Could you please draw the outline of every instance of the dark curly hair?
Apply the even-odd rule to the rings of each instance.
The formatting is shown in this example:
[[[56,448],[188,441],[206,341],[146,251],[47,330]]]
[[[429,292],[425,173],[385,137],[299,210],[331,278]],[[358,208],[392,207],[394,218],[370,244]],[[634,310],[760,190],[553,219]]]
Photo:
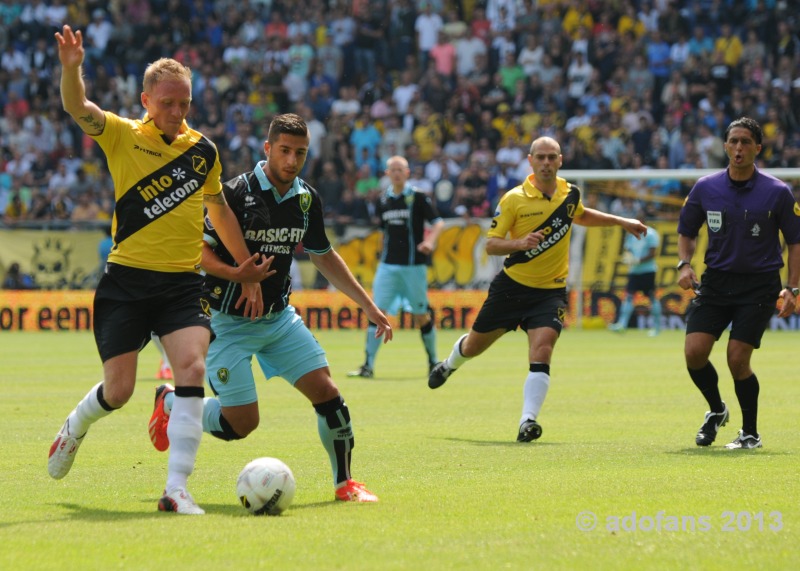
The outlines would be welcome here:
[[[747,117],[741,117],[731,122],[724,133],[724,141],[727,142],[730,131],[734,128],[738,127],[746,129],[750,131],[757,145],[761,145],[762,143],[763,133],[760,124],[754,119]]]

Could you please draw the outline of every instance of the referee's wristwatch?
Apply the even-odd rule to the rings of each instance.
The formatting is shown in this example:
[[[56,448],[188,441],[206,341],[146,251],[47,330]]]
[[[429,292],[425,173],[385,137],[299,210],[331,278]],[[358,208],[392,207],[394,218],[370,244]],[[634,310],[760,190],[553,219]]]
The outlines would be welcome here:
[[[786,284],[785,289],[791,292],[794,297],[796,298],[800,297],[800,288],[796,287],[791,287],[787,285]]]
[[[680,260],[675,268],[679,271],[686,265],[690,265],[691,262],[686,260]]]

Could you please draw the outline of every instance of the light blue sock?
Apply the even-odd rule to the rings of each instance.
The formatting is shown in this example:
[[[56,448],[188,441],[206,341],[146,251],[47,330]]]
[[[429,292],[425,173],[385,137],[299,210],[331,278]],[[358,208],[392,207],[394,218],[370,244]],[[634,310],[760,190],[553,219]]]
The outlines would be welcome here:
[[[175,396],[174,391],[166,394],[164,398],[163,405],[164,412],[170,415],[173,405]]]
[[[221,413],[221,405],[218,399],[209,397],[204,399],[202,418],[203,431],[207,433],[222,432],[224,431],[220,423]]]
[[[627,296],[623,302],[620,307],[619,318],[618,316],[617,325],[623,328],[627,328],[631,316],[633,311],[633,304],[631,296]]]
[[[653,328],[656,332],[660,332],[661,326],[662,306],[660,301],[654,296],[651,303],[651,315],[653,324]]]
[[[366,364],[369,368],[374,370],[374,363],[379,349],[382,342],[382,338],[376,338],[375,335],[378,327],[374,324],[370,323],[367,329],[366,350]]]

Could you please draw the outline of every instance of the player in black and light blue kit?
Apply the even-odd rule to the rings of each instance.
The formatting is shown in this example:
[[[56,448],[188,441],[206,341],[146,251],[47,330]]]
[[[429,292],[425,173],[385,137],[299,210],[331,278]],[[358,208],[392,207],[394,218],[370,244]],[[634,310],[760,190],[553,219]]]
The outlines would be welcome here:
[[[373,296],[376,304],[385,314],[394,315],[402,308],[413,315],[414,324],[420,331],[427,355],[429,369],[437,362],[436,351],[436,329],[430,313],[427,292],[427,267],[439,235],[444,225],[430,197],[409,185],[410,172],[407,160],[399,155],[387,159],[386,173],[392,184],[381,197],[376,207],[376,211],[383,234],[383,248],[373,284]],[[347,374],[352,377],[372,378],[374,374],[374,363],[381,342],[375,337],[376,325],[370,321],[367,331],[365,362],[360,368]],[[426,222],[431,226],[426,234]]]
[[[281,376],[311,400],[316,412],[320,438],[330,458],[337,499],[345,501],[374,502],[378,498],[350,476],[351,451],[354,445],[349,410],[332,379],[324,351],[290,304],[291,285],[290,268],[295,247],[301,242],[312,261],[329,282],[359,304],[371,321],[377,324],[376,335],[387,341],[392,338],[392,330],[386,317],[372,301],[331,245],[325,233],[322,202],[315,190],[298,177],[307,156],[310,138],[305,122],[296,114],[283,114],[273,118],[264,147],[267,160],[258,163],[255,169],[224,183],[223,190],[242,227],[242,232],[250,252],[275,257],[271,267],[277,272],[260,283],[265,311],[264,317],[252,320],[244,316],[236,301],[241,297],[242,284],[232,281],[233,259],[219,240],[213,227],[207,222],[202,265],[207,274],[206,283],[212,308],[211,326],[216,336],[210,347],[207,362],[208,382],[217,397],[204,400],[203,430],[223,440],[237,440],[245,437],[259,425],[259,410],[251,360],[254,355],[266,377]],[[163,384],[154,415],[169,418],[171,387]],[[243,284],[257,289],[259,285]]]
[[[701,178],[692,189],[681,211],[678,228],[678,283],[684,289],[695,288],[697,292],[687,311],[685,358],[690,376],[711,407],[696,437],[697,446],[707,446],[713,443],[720,427],[728,422],[729,412],[719,393],[717,373],[709,358],[713,346],[727,327],[731,325],[727,350],[727,361],[742,412],[742,427],[736,439],[727,445],[728,449],[759,448],[763,445],[757,429],[759,382],[750,365],[753,350],[760,346],[762,336],[775,312],[777,298],[783,300],[779,317],[789,316],[796,308],[800,278],[800,209],[789,187],[778,179],[757,169],[754,161],[761,149],[762,131],[757,121],[741,117],[730,124],[725,133],[725,149],[730,161],[728,168],[722,172]],[[706,269],[699,282],[691,264],[699,231],[705,222],[709,238],[705,258]],[[788,274],[786,286],[781,284],[780,270],[783,266],[781,233],[788,247]]]

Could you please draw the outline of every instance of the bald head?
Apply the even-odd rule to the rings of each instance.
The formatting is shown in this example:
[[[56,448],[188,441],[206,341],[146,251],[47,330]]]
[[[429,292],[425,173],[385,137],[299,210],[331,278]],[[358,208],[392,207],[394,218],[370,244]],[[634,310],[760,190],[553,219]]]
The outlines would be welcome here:
[[[543,136],[534,140],[531,145],[529,155],[535,155],[539,152],[549,153],[553,151],[560,155],[561,151],[559,143],[554,139],[547,136]]]

